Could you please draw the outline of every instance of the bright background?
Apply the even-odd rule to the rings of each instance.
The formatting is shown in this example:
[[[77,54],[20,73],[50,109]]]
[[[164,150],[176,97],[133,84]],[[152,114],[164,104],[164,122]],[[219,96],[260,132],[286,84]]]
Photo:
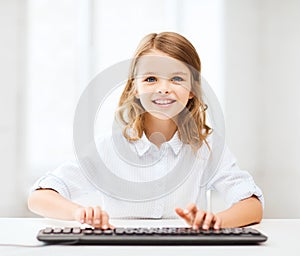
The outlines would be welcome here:
[[[265,218],[300,218],[300,208],[298,197],[300,193],[300,100],[300,0],[126,0],[0,0],[0,161],[1,165],[0,194],[0,216],[31,216],[26,207],[26,200],[29,188],[37,178],[63,162],[74,158],[72,144],[72,125],[75,108],[81,93],[93,77],[106,67],[131,57],[140,39],[150,32],[173,31],[183,34],[194,44],[201,58],[203,75],[213,88],[223,107],[226,123],[226,137],[228,145],[237,157],[240,167],[250,172],[265,194]]]

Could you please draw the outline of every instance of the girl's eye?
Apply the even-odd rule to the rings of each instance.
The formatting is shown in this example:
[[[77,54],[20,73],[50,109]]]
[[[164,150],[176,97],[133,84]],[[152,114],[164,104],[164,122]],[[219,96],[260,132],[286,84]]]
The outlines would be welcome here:
[[[147,82],[152,83],[157,81],[158,80],[154,77],[148,77],[144,80]]]
[[[172,78],[172,81],[177,82],[182,82],[183,80],[184,79],[178,76],[176,76]]]

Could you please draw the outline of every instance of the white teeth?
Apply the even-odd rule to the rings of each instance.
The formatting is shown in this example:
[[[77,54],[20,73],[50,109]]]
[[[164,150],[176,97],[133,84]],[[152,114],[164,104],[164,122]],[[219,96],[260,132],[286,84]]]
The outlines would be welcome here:
[[[156,104],[164,105],[173,103],[174,101],[175,103],[175,100],[167,99],[161,99],[157,100],[152,101]]]

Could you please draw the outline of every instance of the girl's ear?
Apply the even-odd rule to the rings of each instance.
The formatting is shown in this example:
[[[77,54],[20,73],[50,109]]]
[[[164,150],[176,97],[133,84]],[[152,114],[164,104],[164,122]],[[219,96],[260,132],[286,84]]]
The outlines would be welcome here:
[[[140,99],[140,97],[136,89],[135,91],[135,98]]]
[[[195,98],[194,97],[194,95],[191,91],[189,94],[189,99]]]
[[[134,81],[132,81],[132,86],[135,87],[134,92],[134,94],[135,98],[139,99],[140,98],[137,88],[135,86]]]

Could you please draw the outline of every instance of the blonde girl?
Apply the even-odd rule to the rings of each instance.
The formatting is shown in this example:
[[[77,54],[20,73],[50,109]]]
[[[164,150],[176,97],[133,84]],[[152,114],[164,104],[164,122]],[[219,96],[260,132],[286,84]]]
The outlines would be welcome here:
[[[159,34],[153,33],[148,35],[143,38],[138,46],[131,64],[128,80],[119,101],[116,117],[123,127],[122,132],[124,140],[132,148],[132,152],[145,162],[158,158],[156,164],[142,169],[137,166],[133,166],[121,160],[114,153],[111,147],[111,138],[106,138],[99,142],[99,153],[110,169],[125,179],[139,182],[153,180],[168,174],[182,159],[182,154],[188,154],[196,156],[196,162],[191,169],[187,178],[170,193],[162,194],[159,198],[137,202],[110,197],[91,184],[76,163],[66,163],[52,172],[45,175],[36,182],[28,199],[28,206],[34,212],[45,217],[73,220],[103,228],[113,228],[109,221],[109,217],[136,218],[182,218],[195,229],[200,228],[207,229],[211,227],[217,229],[225,227],[237,227],[260,222],[263,214],[263,195],[248,172],[240,170],[232,153],[225,147],[220,164],[214,174],[204,187],[200,186],[204,168],[208,162],[211,148],[210,138],[213,131],[206,122],[206,106],[202,99],[200,78],[201,66],[200,58],[192,44],[183,36],[173,32],[164,32]],[[225,210],[215,213],[203,209],[204,192],[211,189],[216,190],[223,195],[224,199],[228,206]]]

